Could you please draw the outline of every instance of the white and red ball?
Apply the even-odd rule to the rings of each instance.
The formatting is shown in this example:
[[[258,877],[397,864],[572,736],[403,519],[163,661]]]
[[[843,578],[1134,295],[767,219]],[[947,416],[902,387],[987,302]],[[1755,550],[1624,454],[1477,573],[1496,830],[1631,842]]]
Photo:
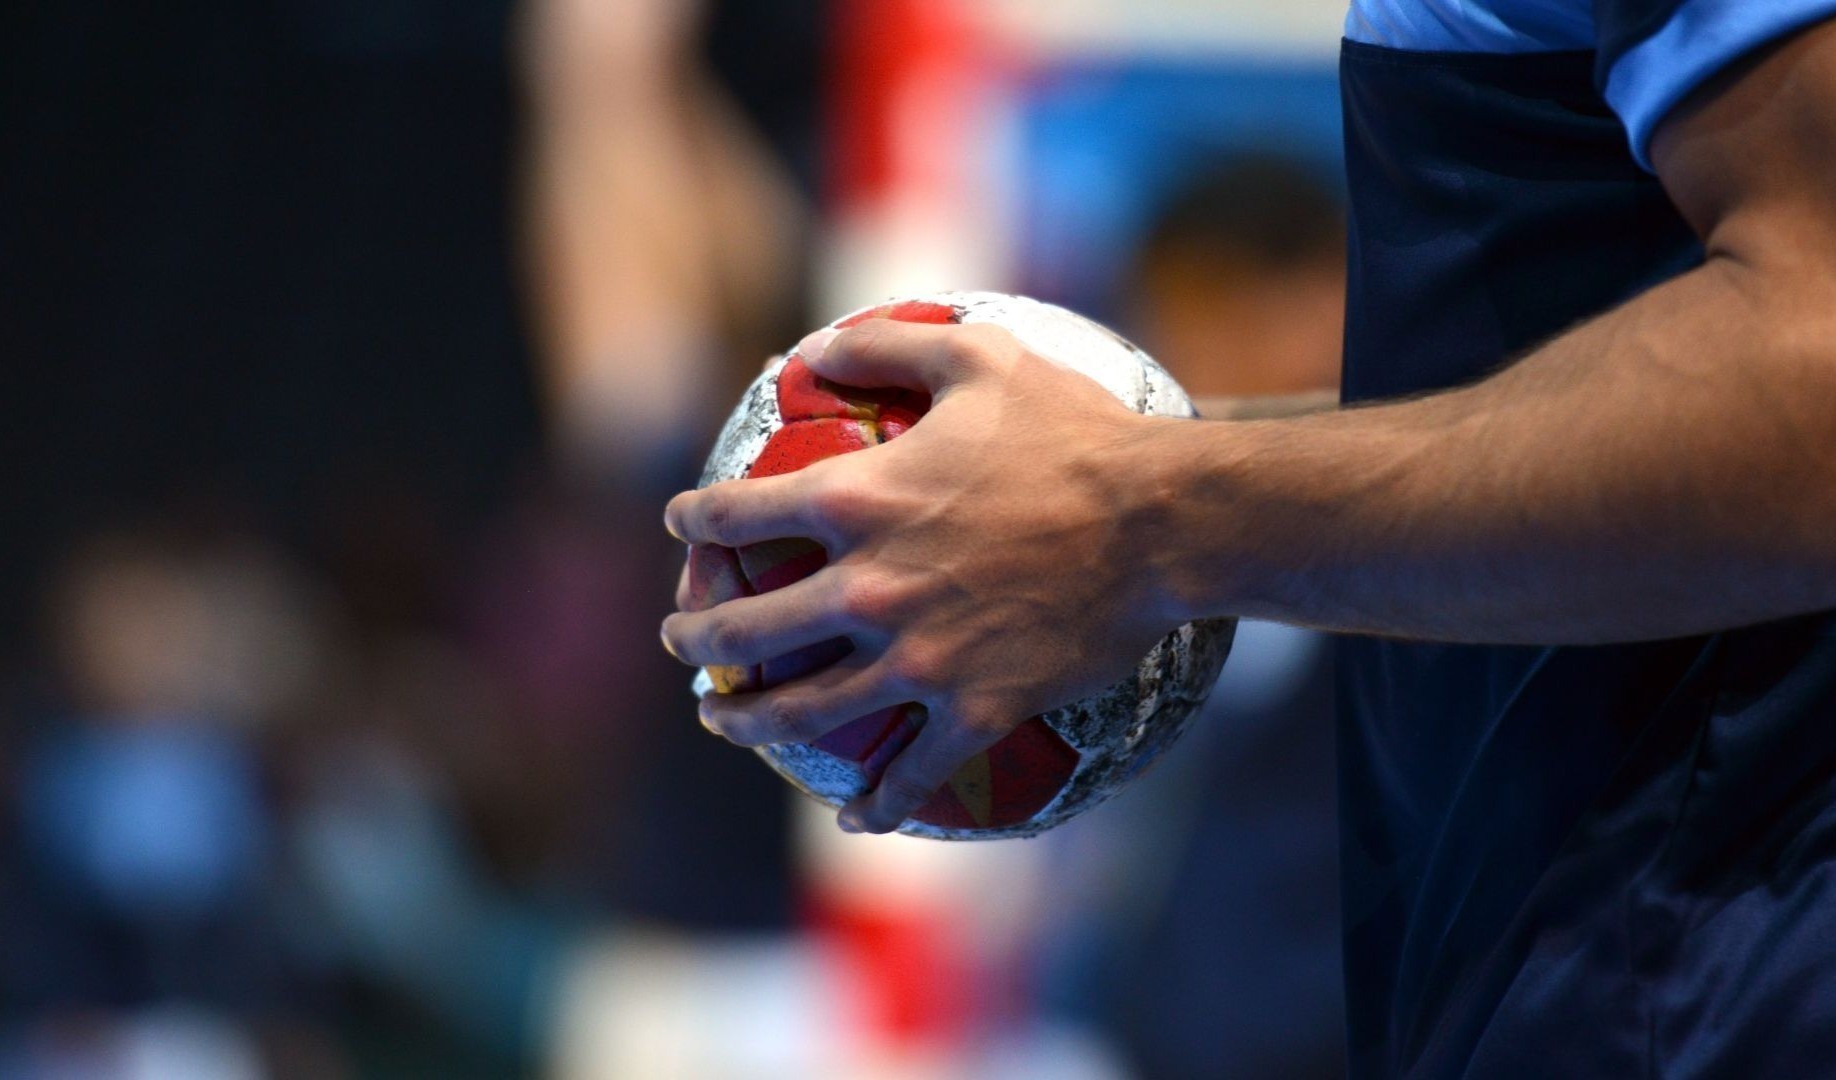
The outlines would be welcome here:
[[[1182,625],[1153,648],[1130,677],[1094,696],[1026,721],[1004,740],[966,764],[900,831],[939,839],[982,839],[1033,835],[1069,819],[1114,794],[1183,732],[1214,683],[1229,650],[1235,621],[1220,618]],[[889,441],[920,421],[930,402],[923,394],[902,390],[845,388],[819,378],[793,353],[770,363],[723,427],[700,484],[793,472],[815,461]],[[1099,325],[1058,307],[1002,293],[951,293],[902,299],[851,314],[831,325],[843,328],[874,317],[925,323],[993,323],[1010,331],[1029,350],[1091,378],[1136,413],[1192,417],[1192,401],[1163,369],[1139,350]],[[766,746],[757,752],[793,785],[830,806],[838,806],[870,786],[925,723],[924,708],[913,703],[857,719],[813,743]],[[696,608],[781,587],[821,569],[827,554],[812,541],[792,539],[732,549],[700,544],[690,550],[690,591]],[[695,682],[699,693],[766,689],[811,672],[846,654],[851,646],[839,640],[750,668],[706,668]]]

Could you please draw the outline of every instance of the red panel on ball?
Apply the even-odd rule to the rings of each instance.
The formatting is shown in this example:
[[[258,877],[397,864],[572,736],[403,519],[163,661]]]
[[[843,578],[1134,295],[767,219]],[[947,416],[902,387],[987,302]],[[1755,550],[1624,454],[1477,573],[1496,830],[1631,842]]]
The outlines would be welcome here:
[[[799,357],[793,355],[780,370],[777,385],[777,402],[781,417],[787,425],[812,419],[846,419],[884,422],[893,418],[907,428],[931,407],[929,395],[924,392],[895,387],[861,388],[842,385],[816,375]]]
[[[837,328],[848,328],[874,318],[883,318],[905,322],[941,325],[959,322],[961,314],[956,306],[928,301],[902,301],[883,305],[853,315],[835,324]]]
[[[749,478],[759,478],[792,473],[823,459],[873,446],[880,442],[877,430],[872,423],[845,419],[817,419],[787,424],[772,435],[747,473]]]
[[[1048,805],[1070,778],[1080,758],[1077,752],[1038,717],[1027,721],[992,748],[969,761],[913,816],[916,820],[940,827],[965,829],[1006,827],[1024,822]],[[814,747],[860,766],[865,787],[876,787],[888,764],[916,738],[927,713],[921,705],[908,704],[857,719],[816,741]]]
[[[800,420],[830,418],[865,420],[877,419],[882,405],[897,399],[906,392],[895,387],[867,390],[842,386],[817,375],[797,356],[793,354],[779,372],[776,395],[780,416],[787,424]]]
[[[747,546],[739,550],[739,560],[747,581],[756,593],[768,592],[783,588],[812,575],[826,564],[826,553],[821,546],[809,540],[798,538],[786,538]]]
[[[1038,717],[1028,720],[983,754],[970,761],[913,816],[918,820],[941,828],[1000,828],[1022,823],[1046,807],[1070,779],[1079,761],[1079,753]]]
[[[905,433],[929,407],[930,403],[927,396],[918,408],[909,408],[900,404],[889,405],[883,409],[878,425],[880,435],[883,441],[890,441]]]
[[[926,715],[924,707],[915,703],[908,703],[877,712],[850,722],[824,736],[811,745],[839,758],[860,765],[864,781],[869,788],[877,783],[887,764],[914,739],[922,726]]]
[[[755,594],[745,574],[738,555],[734,550],[720,545],[698,544],[690,546],[688,554],[688,610],[698,612],[735,598]]]

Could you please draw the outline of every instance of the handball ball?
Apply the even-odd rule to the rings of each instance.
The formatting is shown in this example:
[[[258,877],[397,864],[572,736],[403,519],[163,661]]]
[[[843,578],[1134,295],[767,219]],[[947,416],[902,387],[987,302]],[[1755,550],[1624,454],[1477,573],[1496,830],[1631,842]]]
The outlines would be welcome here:
[[[1183,732],[1212,686],[1228,653],[1235,621],[1207,620],[1181,626],[1156,645],[1128,678],[1091,697],[1026,721],[999,743],[970,761],[899,830],[907,834],[942,839],[982,839],[1036,835],[1105,800],[1141,771]],[[772,361],[725,423],[699,485],[792,472],[824,458],[864,449],[896,438],[923,419],[929,398],[909,390],[851,388],[819,378],[794,353]],[[993,323],[1011,332],[1027,349],[1094,380],[1129,408],[1144,414],[1192,417],[1192,401],[1159,365],[1117,335],[1069,311],[1021,297],[989,293],[953,293],[904,299],[856,312],[831,325],[841,329],[874,317],[922,323]],[[758,749],[765,761],[797,788],[834,808],[875,785],[888,763],[910,743],[927,719],[924,707],[914,703],[858,718],[811,744],[780,744]],[[826,563],[826,551],[810,540],[786,539],[739,548],[696,544],[689,552],[691,606],[698,611],[729,599],[777,589],[814,573]],[[698,693],[763,690],[810,673],[846,655],[852,645],[840,639],[756,667],[708,667],[695,679]]]

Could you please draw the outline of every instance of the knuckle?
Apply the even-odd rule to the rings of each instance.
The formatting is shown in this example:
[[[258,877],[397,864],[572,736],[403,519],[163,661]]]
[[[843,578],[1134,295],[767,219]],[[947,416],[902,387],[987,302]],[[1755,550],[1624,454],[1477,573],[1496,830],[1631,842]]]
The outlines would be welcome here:
[[[889,321],[879,318],[867,320],[843,331],[830,345],[831,351],[839,347],[844,350],[843,355],[855,360],[876,360],[882,357],[888,345],[888,336],[894,325]]]
[[[920,695],[928,695],[940,686],[942,681],[942,665],[928,651],[908,646],[891,652],[884,660],[888,676],[898,686]]]
[[[824,468],[810,476],[809,503],[810,509],[819,520],[835,528],[845,528],[860,522],[867,496],[868,486],[846,476],[847,470]]]
[[[733,517],[733,508],[726,494],[718,488],[711,488],[704,492],[699,505],[699,525],[702,536],[707,542],[728,543]]]
[[[843,616],[850,624],[861,627],[879,626],[889,621],[895,606],[894,590],[890,584],[876,574],[857,572],[843,578],[839,587],[838,606]]]
[[[766,704],[761,725],[764,741],[776,743],[802,742],[810,714],[802,703],[787,697],[779,697]]]
[[[719,619],[712,622],[706,633],[706,646],[711,657],[716,661],[737,661],[749,659],[747,650],[751,643],[751,636],[743,625],[729,619]]]
[[[895,338],[904,330],[904,324],[884,316],[878,316],[859,323],[848,332],[854,334],[857,342],[882,347],[891,339]]]

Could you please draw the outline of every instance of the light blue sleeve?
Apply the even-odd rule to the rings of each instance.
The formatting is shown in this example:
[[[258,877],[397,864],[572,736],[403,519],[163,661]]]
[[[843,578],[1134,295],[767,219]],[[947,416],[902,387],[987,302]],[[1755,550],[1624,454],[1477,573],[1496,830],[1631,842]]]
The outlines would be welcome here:
[[[1632,151],[1641,165],[1651,170],[1650,141],[1660,123],[1685,97],[1735,61],[1761,47],[1836,14],[1836,0],[1683,0],[1657,29],[1616,57],[1609,57],[1604,87],[1606,99],[1628,129]],[[1597,9],[1615,6],[1609,2],[1597,5]]]

